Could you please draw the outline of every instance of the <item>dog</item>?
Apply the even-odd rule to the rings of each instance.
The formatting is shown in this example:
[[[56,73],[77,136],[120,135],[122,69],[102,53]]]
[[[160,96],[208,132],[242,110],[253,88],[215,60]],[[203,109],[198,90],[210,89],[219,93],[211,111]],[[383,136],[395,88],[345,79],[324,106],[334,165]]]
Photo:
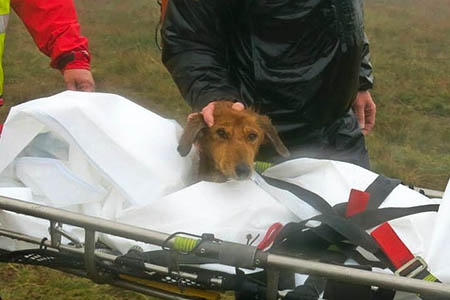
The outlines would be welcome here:
[[[214,107],[214,126],[208,127],[204,121],[203,117],[200,113],[196,114],[189,118],[186,126],[179,142],[178,151],[183,157],[189,154],[193,144],[198,145],[199,157],[198,179],[201,180],[217,182],[224,182],[229,179],[242,180],[248,179],[252,174],[254,160],[261,145],[265,143],[272,143],[278,153],[284,157],[289,157],[289,152],[279,137],[275,128],[268,117],[257,113],[251,109],[246,109],[239,111],[232,108],[233,102],[225,101],[218,101]]]

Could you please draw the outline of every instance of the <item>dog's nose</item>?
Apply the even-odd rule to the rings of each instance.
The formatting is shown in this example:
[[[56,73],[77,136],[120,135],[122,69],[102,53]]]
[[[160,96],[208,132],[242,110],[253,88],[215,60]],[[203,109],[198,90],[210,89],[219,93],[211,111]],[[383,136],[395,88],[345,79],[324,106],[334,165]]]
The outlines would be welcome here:
[[[241,163],[242,164],[238,164],[235,169],[235,172],[239,180],[240,179],[244,179],[248,178],[251,172],[251,170],[249,166],[247,164]]]

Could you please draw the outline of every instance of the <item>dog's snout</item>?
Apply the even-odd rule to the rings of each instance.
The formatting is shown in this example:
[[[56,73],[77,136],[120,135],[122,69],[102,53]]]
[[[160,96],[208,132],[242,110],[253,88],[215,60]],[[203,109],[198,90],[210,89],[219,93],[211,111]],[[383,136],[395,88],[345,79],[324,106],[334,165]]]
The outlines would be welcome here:
[[[246,164],[245,163],[241,163],[237,165],[235,169],[235,172],[239,180],[240,179],[245,179],[249,177],[251,172],[251,168]]]

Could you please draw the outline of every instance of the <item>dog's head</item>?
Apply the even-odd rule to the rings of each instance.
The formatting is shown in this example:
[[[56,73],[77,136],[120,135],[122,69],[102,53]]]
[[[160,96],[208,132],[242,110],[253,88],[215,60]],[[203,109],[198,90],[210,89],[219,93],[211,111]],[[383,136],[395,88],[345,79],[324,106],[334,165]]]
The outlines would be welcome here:
[[[250,109],[246,109],[242,111],[238,111],[231,108],[232,102],[222,101],[215,104],[214,111],[214,124],[211,128],[206,125],[200,113],[189,119],[179,143],[178,150],[181,155],[185,156],[190,152],[191,148],[194,143],[198,144],[201,158],[200,164],[204,163],[208,163],[212,166],[226,178],[231,178],[240,180],[249,178],[253,169],[253,162],[261,144],[268,142],[272,143],[278,153],[284,157],[289,157],[289,152],[280,139],[275,128],[268,117],[260,115]],[[202,163],[202,159],[208,161]]]

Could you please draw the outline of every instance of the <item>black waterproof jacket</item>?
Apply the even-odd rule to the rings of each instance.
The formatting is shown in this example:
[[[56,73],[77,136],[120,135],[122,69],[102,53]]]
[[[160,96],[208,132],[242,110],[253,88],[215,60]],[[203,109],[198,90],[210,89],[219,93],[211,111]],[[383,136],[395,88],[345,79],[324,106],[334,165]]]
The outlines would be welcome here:
[[[199,110],[212,101],[226,99],[243,102],[270,116],[280,133],[294,129],[300,123],[323,125],[332,123],[349,111],[358,90],[366,90],[372,87],[373,78],[369,57],[369,47],[364,33],[362,4],[360,0],[169,0],[162,31],[163,45],[162,59],[184,97],[194,110]]]

